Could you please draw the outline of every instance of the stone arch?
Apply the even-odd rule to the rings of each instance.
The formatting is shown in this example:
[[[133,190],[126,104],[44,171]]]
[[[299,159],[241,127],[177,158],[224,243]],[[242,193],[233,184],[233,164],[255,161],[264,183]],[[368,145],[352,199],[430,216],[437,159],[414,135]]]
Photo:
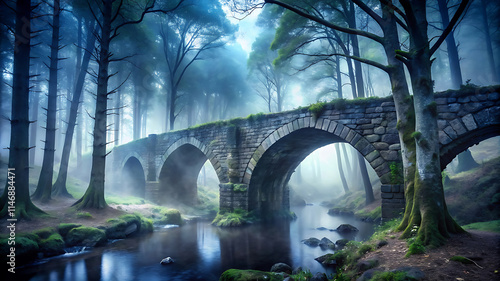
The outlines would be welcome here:
[[[288,192],[286,185],[296,167],[314,150],[325,145],[337,142],[349,143],[365,157],[381,179],[383,185],[390,177],[390,168],[386,161],[369,141],[354,130],[337,122],[324,118],[303,117],[294,120],[282,126],[271,133],[262,141],[252,156],[245,170],[242,182],[249,185],[248,194],[248,210],[261,210],[265,212],[271,212],[289,209]],[[260,203],[266,201],[268,203]]]
[[[160,184],[159,189],[159,196],[158,201],[165,203],[182,203],[192,205],[197,203],[197,181],[198,175],[204,163],[209,160],[216,171],[220,180],[220,164],[208,147],[195,138],[191,137],[186,137],[180,139],[172,144],[166,151],[161,158],[161,163],[158,170],[158,179]]]
[[[441,170],[444,170],[446,167],[456,156],[470,147],[482,141],[495,136],[500,136],[500,118],[494,118],[488,114],[490,109],[486,109],[474,114],[469,114],[446,122],[446,126],[439,132],[440,136],[440,160]],[[480,118],[484,116],[492,117],[490,118]]]
[[[131,195],[143,198],[145,198],[146,186],[146,178],[144,161],[141,156],[134,152],[132,152],[124,158],[120,166],[121,173],[119,178],[120,184],[113,189],[118,192],[122,194]]]

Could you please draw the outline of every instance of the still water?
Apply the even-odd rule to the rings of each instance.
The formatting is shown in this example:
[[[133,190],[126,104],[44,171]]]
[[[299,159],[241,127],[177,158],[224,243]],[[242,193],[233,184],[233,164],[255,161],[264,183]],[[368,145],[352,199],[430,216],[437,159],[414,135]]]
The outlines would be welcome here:
[[[293,209],[299,219],[294,221],[269,224],[251,225],[239,228],[221,228],[215,227],[206,222],[189,223],[181,227],[171,228],[158,228],[150,235],[116,241],[104,247],[96,248],[77,254],[66,254],[20,268],[16,275],[22,280],[48,280],[52,281],[65,280],[101,280],[105,281],[118,280],[218,280],[222,272],[230,268],[263,270],[268,272],[272,265],[279,262],[287,263],[294,268],[300,266],[313,272],[331,272],[313,259],[334,251],[304,245],[301,240],[313,237],[320,239],[326,237],[333,241],[344,238],[360,241],[368,239],[373,232],[373,224],[359,221],[350,216],[331,216],[327,214],[327,208],[317,205],[310,205]],[[328,229],[335,229],[342,223],[348,223],[357,227],[360,231],[350,238]],[[169,265],[160,265],[160,260],[169,256],[176,262]],[[327,228],[327,230],[317,230],[321,227]]]

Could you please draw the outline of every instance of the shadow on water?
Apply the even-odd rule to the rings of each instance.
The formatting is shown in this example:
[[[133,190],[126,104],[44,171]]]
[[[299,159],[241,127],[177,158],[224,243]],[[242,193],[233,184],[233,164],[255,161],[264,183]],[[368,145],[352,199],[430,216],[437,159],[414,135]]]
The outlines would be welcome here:
[[[320,265],[314,258],[333,251],[304,245],[301,240],[313,237],[320,239],[326,237],[334,242],[342,237],[359,241],[368,239],[373,232],[373,224],[358,221],[348,216],[329,216],[325,207],[313,205],[293,209],[299,218],[295,221],[253,225],[237,228],[217,228],[206,222],[191,223],[177,228],[157,228],[154,233],[142,237],[120,240],[106,246],[77,254],[64,255],[20,268],[17,274],[23,280],[137,280],[218,280],[222,272],[230,268],[253,269],[268,271],[274,263],[283,262],[295,267],[301,266],[315,272],[332,272]],[[360,230],[354,236],[346,237],[335,231],[329,231],[344,223],[352,224]],[[168,256],[176,260],[173,264],[162,266],[159,261]],[[324,230],[317,230],[321,227],[327,228]]]

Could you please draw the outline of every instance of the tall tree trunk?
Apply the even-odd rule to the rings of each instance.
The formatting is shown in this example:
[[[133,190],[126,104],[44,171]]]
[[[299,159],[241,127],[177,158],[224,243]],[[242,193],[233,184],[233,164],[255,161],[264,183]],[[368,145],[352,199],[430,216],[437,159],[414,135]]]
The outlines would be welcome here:
[[[349,191],[349,188],[344,174],[341,157],[341,150],[340,145],[339,143],[335,143],[335,149],[337,158],[337,162],[339,173],[344,191],[346,193],[350,192]]]
[[[336,56],[336,74],[337,88],[338,98],[341,99],[343,98],[342,79],[342,75],[340,67],[340,56]]]
[[[34,91],[32,91],[31,96],[32,101],[31,102],[31,120],[35,122],[31,125],[30,132],[30,146],[34,148],[30,150],[29,155],[29,160],[30,166],[34,166],[35,164],[36,149],[37,135],[38,127],[37,123],[39,106],[40,100],[40,90],[39,83],[35,83],[37,84],[34,87]],[[37,74],[39,73],[38,66],[37,64]]]
[[[170,131],[174,130],[174,125],[176,117],[175,111],[176,109],[177,91],[177,87],[176,85],[172,85],[170,95],[170,99],[169,103],[170,107],[169,112],[169,125]],[[172,78],[172,84],[175,84],[174,80]]]
[[[457,47],[455,42],[454,33],[452,32],[447,36],[446,41],[447,47],[449,64],[451,76],[452,86],[453,89],[459,89],[462,84],[463,84],[462,80],[462,76]],[[438,0],[439,11],[441,16],[443,29],[445,29],[449,24],[449,18],[447,4],[447,0]]]
[[[359,162],[361,175],[362,177],[366,200],[365,201],[366,205],[370,204],[371,203],[375,200],[371,183],[368,173],[365,161],[365,159],[361,153],[357,153],[358,155],[358,160]]]
[[[357,91],[357,98],[364,98],[365,96],[364,90],[364,86],[361,63],[355,59],[354,63],[355,67],[355,71]],[[354,4],[352,1],[348,1],[350,6],[347,14],[349,27],[356,30],[356,20]],[[359,43],[357,36],[358,35],[350,34],[353,51],[353,55],[356,57],[360,57]]]
[[[489,69],[490,74],[491,72],[491,78],[493,83],[500,83],[500,74],[496,67],[494,55],[492,45],[489,26],[488,22],[488,18],[486,10],[487,10],[487,5],[486,0],[480,0],[480,10],[483,28],[485,35],[485,39],[484,41],[486,45],[488,61]]]
[[[84,54],[80,68],[77,68],[78,72],[77,80],[75,86],[68,117],[67,126],[64,142],[60,166],[58,176],[53,186],[53,197],[67,197],[72,198],[72,197],[67,190],[66,186],[70,155],[73,137],[78,114],[78,110],[82,96],[83,88],[88,67],[90,60],[91,54],[90,52],[94,49],[95,41],[95,37],[92,30],[94,24],[92,21],[87,28],[87,41],[86,48],[87,52]]]
[[[48,100],[47,113],[46,132],[44,152],[42,166],[37,188],[32,196],[34,200],[48,201],[51,199],[52,183],[53,179],[54,161],[55,148],[56,128],[57,99],[58,97],[58,55],[60,47],[59,42],[60,16],[60,11],[59,0],[54,0],[53,15],[51,49],[49,73],[49,79]]]
[[[411,16],[410,20],[409,31],[411,35],[410,48],[408,64],[414,96],[415,120],[415,131],[412,135],[416,143],[416,168],[413,194],[407,194],[413,197],[413,203],[410,207],[410,215],[408,223],[403,233],[403,237],[409,237],[414,226],[418,226],[417,238],[425,245],[439,246],[444,243],[450,232],[454,233],[463,231],[449,215],[446,205],[442,183],[439,155],[439,145],[436,106],[432,87],[431,68],[431,55],[428,42],[427,30],[426,7],[425,1],[411,0],[403,6],[407,15]]]
[[[12,196],[12,189],[9,190],[9,184],[7,183],[0,201],[1,210],[0,217],[8,216],[13,219],[29,219],[44,212],[37,208],[31,201],[29,189],[29,90],[30,45],[31,29],[30,23],[31,17],[31,0],[17,0],[16,5],[15,41],[14,58],[12,102],[11,127],[11,133],[9,153],[9,162],[8,166],[11,171],[15,173],[15,210],[9,209],[10,194]]]
[[[93,132],[93,144],[92,163],[90,183],[83,197],[74,204],[78,209],[85,208],[93,208],[102,209],[107,207],[104,196],[106,145],[107,115],[108,83],[109,77],[108,73],[110,54],[109,45],[110,47],[112,10],[112,0],[103,0],[102,11],[101,35],[99,39],[100,47],[98,62],[99,66],[97,82],[98,82],[97,89],[96,105],[94,121],[95,121]]]
[[[121,128],[121,124],[120,124],[122,112],[121,109],[121,97],[122,93],[121,89],[118,89],[116,93],[115,99],[115,105],[116,111],[114,117],[114,140],[113,144],[114,146],[118,146],[120,141],[119,134],[120,136]]]
[[[141,108],[142,110],[141,103],[141,98],[142,94],[141,89],[142,89],[141,84],[141,79],[138,71],[134,76],[134,89],[135,89],[134,93],[133,102],[133,139],[135,140],[140,139],[141,131]]]

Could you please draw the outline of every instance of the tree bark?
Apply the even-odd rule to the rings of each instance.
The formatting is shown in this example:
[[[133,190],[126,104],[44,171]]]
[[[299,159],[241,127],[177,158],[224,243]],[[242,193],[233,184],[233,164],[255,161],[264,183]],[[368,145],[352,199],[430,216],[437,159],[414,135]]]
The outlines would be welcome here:
[[[357,98],[364,98],[365,96],[364,90],[364,86],[361,63],[356,60],[354,61],[355,69],[356,82],[357,92]],[[348,24],[351,29],[356,29],[356,20],[354,4],[352,1],[349,1],[350,8],[346,11]],[[356,34],[350,34],[353,51],[353,55],[356,57],[360,57],[359,42]]]
[[[56,140],[56,117],[57,109],[58,87],[58,66],[59,58],[58,56],[60,48],[59,44],[60,16],[60,9],[59,0],[54,0],[53,14],[51,49],[50,59],[49,76],[48,99],[47,114],[46,131],[44,152],[42,166],[37,188],[32,196],[33,199],[45,202],[51,200],[52,185],[54,168],[55,142]]]
[[[480,3],[480,10],[483,28],[483,29],[485,33],[485,41],[487,52],[486,52],[488,59],[487,59],[491,75],[492,82],[496,83],[500,83],[500,74],[496,67],[494,55],[493,53],[492,42],[489,28],[487,12],[486,13],[487,7],[487,3],[485,3],[485,0],[481,0]]]
[[[109,49],[111,38],[112,0],[104,0],[101,8],[102,14],[101,32],[99,40],[100,46],[99,57],[98,62],[99,66],[97,82],[98,81],[97,89],[96,106],[94,119],[92,165],[90,183],[83,197],[73,204],[77,209],[90,208],[102,209],[108,207],[104,197],[106,146],[107,115],[108,85],[109,76],[108,74],[110,55]]]
[[[86,50],[88,50],[84,55],[80,67],[76,69],[79,70],[70,107],[69,113],[61,160],[58,176],[53,186],[53,193],[54,197],[65,197],[72,198],[72,196],[67,190],[66,186],[70,155],[75,127],[78,114],[78,110],[82,96],[83,88],[87,71],[91,56],[91,52],[94,47],[96,38],[91,30],[94,24],[92,21],[87,28],[87,39]]]
[[[30,44],[31,32],[30,19],[31,21],[31,1],[27,0],[17,0],[16,5],[15,41],[14,56],[13,83],[12,98],[11,133],[9,152],[9,162],[8,167],[16,174],[15,181],[15,211],[9,210],[10,192],[8,183],[7,183],[0,201],[1,210],[0,217],[8,216],[9,218],[24,219],[29,219],[33,217],[44,213],[32,203],[29,192],[29,91]]]
[[[462,76],[457,47],[455,42],[454,33],[452,32],[446,37],[446,42],[448,53],[448,57],[451,77],[452,85],[452,89],[459,89],[462,84],[463,84],[462,80]],[[449,18],[447,5],[446,0],[438,0],[439,11],[441,16],[443,29],[449,25]]]
[[[373,190],[369,177],[365,161],[365,159],[362,154],[358,152],[358,159],[360,167],[361,177],[362,175],[363,184],[365,192],[366,199],[365,200],[365,204],[367,205],[375,201]]]
[[[32,101],[30,105],[32,110],[31,113],[31,120],[35,122],[31,125],[30,132],[30,146],[33,147],[30,151],[29,154],[29,160],[30,166],[34,166],[35,164],[36,149],[37,135],[38,128],[37,124],[38,114],[40,99],[40,95],[39,86],[37,82],[35,86],[34,85],[34,90],[31,94]],[[39,73],[39,71],[36,72]]]
[[[141,94],[142,96],[141,88],[140,84],[141,80],[139,76],[139,72],[136,72],[134,76],[134,86],[133,109],[133,139],[135,140],[140,139],[141,131]]]
[[[425,1],[412,0],[402,6],[409,17],[410,49],[408,60],[408,64],[414,96],[415,122],[415,131],[412,135],[416,144],[416,168],[413,194],[407,194],[413,197],[412,206],[404,212],[410,212],[406,227],[403,233],[403,238],[410,237],[414,226],[418,227],[417,239],[425,245],[438,246],[444,243],[450,232],[455,233],[463,231],[459,225],[452,219],[447,210],[442,183],[439,155],[439,145],[436,107],[432,85],[431,70],[431,53],[429,48],[427,32],[426,5]]]

